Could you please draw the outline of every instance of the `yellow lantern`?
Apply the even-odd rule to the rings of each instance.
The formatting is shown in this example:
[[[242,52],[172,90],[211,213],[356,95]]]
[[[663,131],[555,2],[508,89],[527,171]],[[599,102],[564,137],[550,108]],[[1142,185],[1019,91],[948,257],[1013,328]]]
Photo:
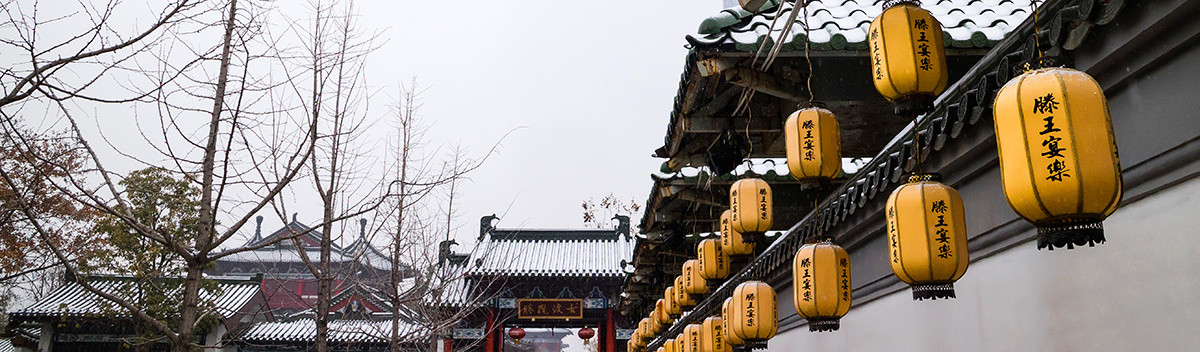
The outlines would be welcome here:
[[[683,269],[683,273],[685,292],[691,295],[700,295],[708,293],[709,289],[706,279],[701,276],[701,272],[698,260],[686,260]]]
[[[847,313],[851,305],[851,280],[848,253],[841,247],[827,241],[822,243],[804,245],[798,250],[793,263],[794,306],[798,314],[809,322],[809,331],[838,331],[840,318]]]
[[[681,311],[687,308],[694,306],[696,303],[695,299],[686,291],[686,286],[684,276],[680,275],[675,278],[675,295],[676,303],[681,309]]]
[[[948,76],[941,24],[927,11],[919,7],[917,1],[905,0],[889,0],[884,3],[884,11],[872,21],[868,33],[868,40],[874,85],[883,96],[897,105],[897,110],[905,114],[926,111],[930,108],[935,97],[947,88]]]
[[[721,280],[726,278],[730,272],[728,255],[723,251],[719,240],[715,239],[707,239],[701,241],[697,246],[697,265],[700,269],[698,271],[702,279],[707,280]]]
[[[663,342],[662,346],[661,346],[664,352],[683,352],[677,350],[677,346],[674,339],[668,339]]]
[[[795,179],[803,181],[819,181],[833,178],[841,174],[840,135],[839,124],[831,111],[818,107],[810,107],[795,112],[787,118],[784,129],[785,133],[787,164],[790,172]]]
[[[724,336],[723,319],[720,317],[708,317],[703,321],[700,332],[701,348],[700,352],[732,352],[732,346],[725,340]]]
[[[726,210],[722,213],[721,220],[721,250],[729,256],[739,256],[752,255],[754,250],[755,243],[747,239],[739,232],[733,229],[731,220],[732,214],[732,210]]]
[[[756,239],[763,233],[771,229],[773,218],[773,200],[770,186],[763,180],[756,178],[746,178],[734,182],[730,190],[730,207],[731,215],[730,222],[734,230],[752,239]]]
[[[675,338],[675,346],[676,344],[675,350],[680,352],[684,352],[685,351],[687,346],[686,342],[687,338],[686,334],[681,333],[680,335]]]
[[[684,329],[682,334],[685,338],[684,343],[684,352],[700,352],[701,344],[700,334],[701,330],[701,324],[688,324]]]
[[[747,281],[737,286],[733,292],[730,313],[736,315],[730,327],[732,334],[749,343],[763,342],[774,336],[777,331],[777,299],[775,291],[769,284],[759,281]]]
[[[627,343],[627,350],[631,352],[638,352],[639,350],[636,345],[635,343],[635,339],[631,338]]]
[[[666,350],[664,346],[660,346],[657,350],[659,352],[665,352]]]
[[[639,329],[645,332],[645,335],[650,336],[657,333],[654,328],[651,324],[651,320],[648,318],[643,318],[638,324]]]
[[[675,286],[668,286],[664,291],[664,311],[668,316],[673,317],[679,316],[682,312],[682,307],[678,303],[678,297]]]
[[[901,279],[912,286],[914,300],[955,297],[953,285],[967,270],[969,259],[962,199],[956,190],[941,183],[939,174],[914,174],[891,194],[886,204],[886,210],[889,250],[893,272]]]
[[[721,327],[723,336],[728,344],[732,346],[740,346],[746,344],[746,342],[731,332],[731,325],[739,324],[736,322],[740,315],[731,313],[731,308],[733,300],[732,296],[730,298],[726,298],[722,305],[721,315],[722,319],[722,323]]]
[[[658,322],[660,326],[670,326],[674,321],[671,316],[665,308],[666,304],[666,299],[657,299],[655,306],[654,315]]]
[[[1076,245],[1093,245],[1105,242],[1102,221],[1115,211],[1122,197],[1123,181],[1107,101],[1099,84],[1085,72],[1064,68],[1046,68],[1027,72],[1013,79],[998,92],[994,105],[994,122],[1004,191],[1009,204],[1019,215],[1037,226],[1039,235],[1038,248],[1072,248]]]

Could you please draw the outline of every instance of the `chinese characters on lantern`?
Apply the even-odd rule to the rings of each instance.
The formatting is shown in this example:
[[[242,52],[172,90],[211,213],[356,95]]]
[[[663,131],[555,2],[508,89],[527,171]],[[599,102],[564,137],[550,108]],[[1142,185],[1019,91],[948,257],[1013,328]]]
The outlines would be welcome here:
[[[805,161],[811,161],[815,159],[814,154],[814,137],[812,133],[814,126],[813,120],[807,120],[802,123],[802,127],[805,131],[805,135],[803,138],[803,146],[804,152],[803,157]]]
[[[767,220],[769,216],[769,211],[768,190],[765,188],[760,188],[758,192],[759,199],[759,203],[758,207],[760,220]]]
[[[840,278],[841,282],[840,282],[842,290],[841,295],[843,301],[850,302],[850,288],[849,269],[848,258],[841,258],[839,262],[839,269],[841,273]]]
[[[898,242],[898,232],[897,227],[896,212],[894,208],[890,208],[888,211],[887,222],[888,220],[889,241],[892,252],[891,258],[894,263],[899,263],[900,255],[899,257]]]
[[[930,48],[930,42],[927,37],[927,32],[929,29],[929,25],[926,19],[915,19],[913,27],[919,32],[916,32],[918,39],[916,40],[918,48],[917,54],[921,57],[919,61],[920,65],[918,66],[923,70],[928,71],[932,69],[932,63],[930,57],[931,53]]]
[[[746,308],[745,306],[745,315],[747,319],[745,320],[745,324],[747,327],[751,327],[755,326],[755,314],[754,299],[755,295],[752,293],[745,295]]]
[[[810,272],[811,262],[809,258],[802,258],[799,266],[803,269],[802,279],[802,283],[801,288],[803,291],[802,300],[806,302],[810,302],[813,297]]]
[[[1066,157],[1063,153],[1066,149],[1059,146],[1062,139],[1060,136],[1061,129],[1055,127],[1053,114],[1059,109],[1059,103],[1052,92],[1042,97],[1035,97],[1033,105],[1033,113],[1036,115],[1047,115],[1041,119],[1045,122],[1043,130],[1038,133],[1043,137],[1042,145],[1044,149],[1041,155],[1047,159],[1047,163],[1046,168],[1048,172],[1047,180],[1059,182],[1063,181],[1065,177],[1070,177],[1070,172],[1065,161]]]
[[[883,65],[881,49],[881,45],[875,44],[877,45],[872,45],[872,60],[874,61],[875,75],[875,80],[881,80],[884,78],[883,73]],[[878,43],[880,34],[879,35],[879,30],[876,28],[871,30],[871,41]]]
[[[934,239],[937,243],[937,257],[944,259],[948,259],[954,255],[951,250],[949,233],[948,226],[945,222],[945,215],[948,210],[945,200],[936,200],[931,205],[931,212],[937,216],[937,222],[934,226]]]

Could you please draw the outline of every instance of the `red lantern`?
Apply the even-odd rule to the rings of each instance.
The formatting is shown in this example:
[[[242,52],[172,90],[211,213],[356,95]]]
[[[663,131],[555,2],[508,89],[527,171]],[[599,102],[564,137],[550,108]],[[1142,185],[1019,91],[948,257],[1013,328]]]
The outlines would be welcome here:
[[[519,344],[521,339],[525,337],[526,333],[523,328],[515,327],[508,331],[508,336],[513,339]]]
[[[578,331],[578,335],[580,338],[584,340],[585,344],[588,343],[589,339],[595,336],[595,330],[589,327],[584,327],[586,328],[581,329]]]

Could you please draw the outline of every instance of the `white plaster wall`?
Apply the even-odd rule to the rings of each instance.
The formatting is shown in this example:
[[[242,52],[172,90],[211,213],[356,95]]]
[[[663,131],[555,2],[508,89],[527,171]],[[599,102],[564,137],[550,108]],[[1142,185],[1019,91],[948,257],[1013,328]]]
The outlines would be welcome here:
[[[841,331],[830,333],[811,333],[806,326],[780,334],[769,342],[769,352],[838,351],[1200,351],[1200,177],[1121,208],[1104,223],[1108,242],[1095,247],[1070,250],[1040,251],[1030,242],[972,263],[967,273],[956,285],[958,299],[915,302],[907,289],[853,308],[842,321]],[[788,292],[780,292],[780,316],[795,314]]]

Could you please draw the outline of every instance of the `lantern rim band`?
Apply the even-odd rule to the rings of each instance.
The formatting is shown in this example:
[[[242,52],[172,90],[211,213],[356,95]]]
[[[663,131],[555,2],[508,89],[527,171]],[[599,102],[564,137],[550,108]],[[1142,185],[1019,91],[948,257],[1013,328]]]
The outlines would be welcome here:
[[[813,318],[807,319],[809,323],[809,332],[836,331],[840,328],[840,317],[815,317]]]
[[[1040,56],[1021,61],[1014,65],[1015,71],[1018,71],[1022,74],[1048,68],[1061,68],[1066,67],[1066,60],[1059,56]]]
[[[942,182],[942,177],[940,173],[912,173],[908,178],[908,183],[911,184],[922,182]]]
[[[1102,220],[1090,218],[1071,218],[1044,222],[1037,224],[1038,238],[1038,249],[1046,249],[1051,250],[1058,248],[1074,249],[1075,246],[1087,245],[1092,248],[1098,243],[1105,243]]]
[[[930,299],[935,300],[939,298],[948,299],[956,297],[952,281],[951,283],[939,283],[921,284],[911,285],[912,291],[913,299],[919,301],[926,299]]]
[[[886,10],[897,5],[908,4],[920,7],[921,4],[919,0],[888,0],[883,3],[882,8]]]

